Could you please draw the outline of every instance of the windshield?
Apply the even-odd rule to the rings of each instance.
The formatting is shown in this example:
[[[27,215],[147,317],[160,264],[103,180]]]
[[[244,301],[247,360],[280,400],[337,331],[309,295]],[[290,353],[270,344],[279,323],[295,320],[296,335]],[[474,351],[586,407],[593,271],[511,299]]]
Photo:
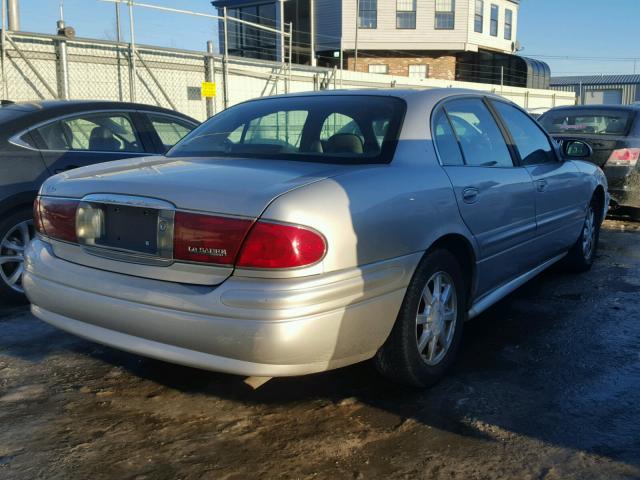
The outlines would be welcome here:
[[[390,97],[354,95],[319,96],[271,98],[248,102],[230,108],[215,116],[196,129],[179,143],[167,154],[171,157],[212,156],[265,158],[336,163],[388,163],[392,157],[406,106],[402,100]]]
[[[625,135],[628,131],[631,118],[630,112],[619,110],[606,110],[566,109],[555,111],[549,111],[538,120],[548,132],[552,134],[584,134],[607,135]]]

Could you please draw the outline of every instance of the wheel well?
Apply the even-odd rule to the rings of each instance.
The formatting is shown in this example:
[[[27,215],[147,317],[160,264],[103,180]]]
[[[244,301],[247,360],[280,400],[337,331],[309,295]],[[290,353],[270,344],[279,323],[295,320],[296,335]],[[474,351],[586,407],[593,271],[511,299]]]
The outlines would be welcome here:
[[[429,249],[429,252],[438,249],[443,249],[448,251],[453,254],[460,263],[463,273],[467,272],[471,275],[464,275],[466,283],[467,297],[467,302],[470,306],[472,302],[472,293],[475,289],[476,275],[476,258],[471,244],[464,236],[457,234],[448,234],[435,241]]]
[[[604,212],[605,198],[605,193],[604,188],[600,185],[598,185],[595,190],[592,199],[596,200],[599,207],[600,207],[598,213],[600,222],[602,222],[606,216],[606,212]]]

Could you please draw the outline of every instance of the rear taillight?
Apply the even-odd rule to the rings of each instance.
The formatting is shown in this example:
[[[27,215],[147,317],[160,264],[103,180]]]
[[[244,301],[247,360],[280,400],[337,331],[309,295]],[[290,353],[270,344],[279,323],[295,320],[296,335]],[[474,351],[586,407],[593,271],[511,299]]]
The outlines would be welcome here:
[[[251,268],[272,269],[293,268],[306,266],[316,263],[324,257],[327,248],[325,240],[318,232],[304,227],[259,221],[254,226],[245,240],[237,263],[237,267]]]
[[[613,151],[610,156],[606,164],[616,166],[635,166],[637,163],[640,156],[640,148],[625,148],[619,149]]]
[[[71,242],[77,242],[76,229],[76,210],[80,201],[73,200],[42,197],[38,197],[34,204],[34,221],[35,227],[38,232],[51,238]]]
[[[252,224],[252,220],[238,219],[181,212],[176,212],[174,228],[174,259],[179,260],[229,265],[234,262],[243,240]]]

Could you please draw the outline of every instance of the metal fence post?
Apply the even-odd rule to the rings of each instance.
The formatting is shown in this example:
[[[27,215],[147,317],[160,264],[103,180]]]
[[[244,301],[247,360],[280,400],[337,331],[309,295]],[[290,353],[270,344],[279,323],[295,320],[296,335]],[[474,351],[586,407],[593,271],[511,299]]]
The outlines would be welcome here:
[[[67,43],[66,39],[59,34],[63,32],[65,25],[64,20],[57,21],[57,23],[59,38],[55,43],[56,51],[57,69],[57,84],[58,98],[66,100],[70,99],[69,86],[69,71],[68,66]]]
[[[1,0],[1,7],[2,11],[1,18],[2,25],[1,26],[0,40],[1,56],[1,71],[3,87],[3,99],[8,99],[8,90],[6,74],[6,14],[7,10],[6,0]]]
[[[292,58],[293,50],[292,52],[293,38],[293,23],[289,21],[289,59],[287,85],[287,93],[290,93],[291,89],[292,73]]]
[[[133,8],[133,4],[132,0],[128,0],[128,7],[130,27],[129,63],[130,69],[129,73],[130,81],[130,98],[131,102],[135,102],[137,97],[136,93],[137,79],[136,58],[135,35],[134,23]]]
[[[214,51],[213,41],[207,41],[207,54],[205,58],[205,81],[215,83],[215,68],[213,55]],[[215,101],[214,97],[206,97],[206,107],[207,117],[215,116],[216,110],[215,105]]]
[[[229,93],[228,70],[228,39],[227,10],[226,5],[223,9],[223,18],[224,44],[223,67],[223,105],[225,109],[228,108],[229,100]]]
[[[117,60],[117,65],[118,97],[119,101],[123,101],[123,91],[122,76],[121,47],[122,39],[120,11],[120,3],[115,3],[116,36],[117,42],[116,52]]]

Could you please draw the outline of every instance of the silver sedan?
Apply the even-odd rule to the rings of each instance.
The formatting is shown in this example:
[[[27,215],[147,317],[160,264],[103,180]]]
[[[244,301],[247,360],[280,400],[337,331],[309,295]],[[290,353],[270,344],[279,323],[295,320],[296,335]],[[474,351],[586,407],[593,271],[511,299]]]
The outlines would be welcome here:
[[[37,317],[64,330],[113,347],[172,362],[219,371],[264,378],[314,373],[372,359],[381,372],[398,382],[427,387],[444,375],[459,349],[464,323],[545,269],[559,261],[575,271],[589,270],[596,251],[600,226],[609,204],[606,179],[600,169],[579,159],[589,156],[591,147],[579,141],[566,141],[559,147],[521,108],[499,97],[466,90],[442,89],[308,93],[254,100],[229,108],[199,127],[163,157],[138,158],[85,167],[52,177],[43,186],[35,206],[37,237],[26,249],[24,287]]]

